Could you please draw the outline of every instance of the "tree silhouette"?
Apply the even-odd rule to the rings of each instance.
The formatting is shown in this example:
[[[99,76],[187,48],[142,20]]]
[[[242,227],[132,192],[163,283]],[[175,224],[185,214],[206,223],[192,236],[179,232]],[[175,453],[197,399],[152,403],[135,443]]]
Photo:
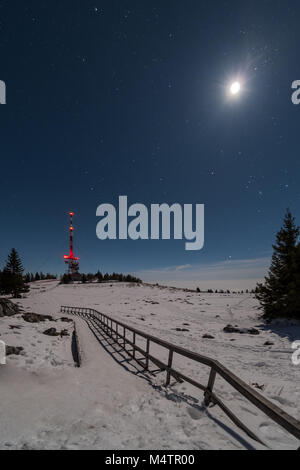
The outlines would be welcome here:
[[[2,273],[1,280],[1,294],[12,294],[14,298],[20,297],[21,293],[27,292],[28,288],[23,278],[23,273],[24,269],[20,258],[16,250],[13,248],[10,253],[5,267]]]
[[[257,288],[256,297],[260,302],[264,312],[264,317],[269,320],[280,317],[300,318],[300,309],[299,311],[300,297],[299,281],[300,273],[300,249],[297,241],[300,233],[300,229],[296,224],[294,218],[289,210],[287,210],[282,228],[278,233],[276,239],[276,243],[273,247],[274,251],[270,268],[264,284],[258,284]]]

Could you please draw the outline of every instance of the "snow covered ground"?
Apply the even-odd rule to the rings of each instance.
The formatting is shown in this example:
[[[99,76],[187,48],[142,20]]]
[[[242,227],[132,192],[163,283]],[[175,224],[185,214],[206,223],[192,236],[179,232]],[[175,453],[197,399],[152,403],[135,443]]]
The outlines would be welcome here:
[[[241,431],[215,406],[206,410],[202,407],[203,393],[189,385],[172,383],[169,389],[164,388],[165,373],[145,374],[117,348],[103,340],[101,345],[83,320],[75,318],[82,354],[82,367],[75,369],[71,351],[71,340],[74,324],[61,322],[60,305],[89,307],[98,310],[150,334],[218,360],[247,383],[262,388],[261,393],[294,417],[300,419],[300,367],[292,364],[292,341],[300,339],[300,326],[279,325],[264,327],[258,317],[258,304],[250,294],[199,294],[168,288],[122,284],[96,284],[61,286],[55,281],[33,283],[27,298],[17,301],[26,312],[51,315],[57,321],[33,324],[26,323],[21,315],[0,318],[0,340],[11,346],[23,346],[24,352],[19,356],[8,356],[7,366],[0,366],[0,449],[104,449],[108,450],[141,449],[183,450],[208,449],[263,449],[261,445],[250,439]],[[299,442],[279,427],[218,378],[215,391],[245,423],[272,449],[297,449]],[[175,366],[206,385],[208,378],[208,369],[187,359],[175,358]],[[228,323],[242,327],[256,327],[261,331],[258,336],[223,333],[223,329]],[[49,337],[42,334],[49,327],[69,330],[69,337]],[[203,339],[203,334],[210,334],[215,339]],[[266,347],[266,341],[274,344]],[[156,349],[155,354],[164,354]]]

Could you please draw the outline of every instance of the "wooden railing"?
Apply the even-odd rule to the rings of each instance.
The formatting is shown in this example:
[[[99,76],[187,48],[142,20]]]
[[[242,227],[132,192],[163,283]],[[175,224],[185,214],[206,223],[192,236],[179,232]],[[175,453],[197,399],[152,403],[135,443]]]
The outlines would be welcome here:
[[[104,332],[121,346],[138,363],[142,366],[144,370],[149,370],[149,361],[158,366],[161,371],[166,371],[166,386],[170,385],[171,376],[177,380],[187,382],[204,392],[204,402],[207,407],[211,404],[218,405],[229,418],[251,438],[265,445],[221,400],[213,391],[214,386],[217,375],[221,376],[230,385],[256,407],[266,414],[269,418],[281,426],[292,435],[300,440],[300,422],[288,414],[255,390],[217,361],[208,357],[195,353],[145,333],[120,321],[112,318],[93,309],[85,308],[62,306],[60,311],[64,313],[78,315],[89,321],[91,321],[100,327]],[[206,386],[200,383],[192,378],[173,368],[173,363],[174,353],[209,367],[210,371],[208,382]],[[151,342],[164,348],[168,351],[168,362],[164,363],[158,358],[153,356],[150,352]],[[137,336],[146,339],[146,351],[137,345]],[[142,354],[143,358],[136,358],[136,352]],[[131,352],[126,349],[127,344],[133,348]]]

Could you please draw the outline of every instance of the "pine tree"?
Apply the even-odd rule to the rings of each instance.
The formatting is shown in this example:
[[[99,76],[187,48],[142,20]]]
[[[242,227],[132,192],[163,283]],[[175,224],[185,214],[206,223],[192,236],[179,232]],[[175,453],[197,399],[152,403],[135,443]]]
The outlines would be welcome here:
[[[293,260],[293,274],[294,272],[293,279],[289,285],[288,302],[288,311],[291,317],[300,320],[300,243],[296,248]]]
[[[9,271],[14,275],[23,275],[24,269],[20,258],[16,250],[13,247],[10,254],[9,254],[7,262],[5,268]]]
[[[300,229],[296,224],[291,212],[287,210],[282,228],[278,233],[276,239],[276,243],[273,247],[274,251],[272,259],[272,263],[264,284],[258,284],[256,291],[256,297],[260,302],[264,312],[264,318],[268,320],[280,317],[299,317],[300,289],[297,289],[300,274],[299,270],[300,256],[299,249],[297,246],[297,240],[300,233]]]
[[[2,273],[1,280],[1,292],[4,294],[12,294],[14,298],[20,297],[20,294],[28,291],[28,287],[25,282],[23,278],[23,271],[24,271],[21,260],[16,250],[12,249],[10,253],[5,267]]]

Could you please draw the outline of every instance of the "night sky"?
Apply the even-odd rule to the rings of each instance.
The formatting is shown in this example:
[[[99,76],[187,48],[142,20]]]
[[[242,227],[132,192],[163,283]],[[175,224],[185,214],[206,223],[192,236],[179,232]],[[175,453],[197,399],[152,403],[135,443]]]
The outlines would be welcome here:
[[[1,173],[0,196],[1,233],[0,258],[1,266],[13,246],[19,251],[27,270],[62,273],[65,269],[62,257],[68,250],[68,210],[75,211],[75,253],[81,257],[81,271],[156,272],[166,279],[179,272],[183,279],[219,265],[229,279],[240,275],[236,269],[243,265],[245,277],[260,277],[271,253],[276,231],[280,228],[286,207],[290,208],[300,224],[300,170],[299,147],[300,106],[292,105],[292,82],[300,78],[299,42],[300,38],[300,4],[294,0],[206,1],[198,0],[16,1],[0,1],[0,77],[7,85],[7,105],[0,106],[1,140]],[[96,238],[96,209],[100,203],[117,204],[119,195],[127,195],[130,203],[176,203],[206,204],[205,248],[198,252],[185,252],[184,241],[101,241]],[[238,97],[229,97],[228,86],[238,78],[243,86]]]

